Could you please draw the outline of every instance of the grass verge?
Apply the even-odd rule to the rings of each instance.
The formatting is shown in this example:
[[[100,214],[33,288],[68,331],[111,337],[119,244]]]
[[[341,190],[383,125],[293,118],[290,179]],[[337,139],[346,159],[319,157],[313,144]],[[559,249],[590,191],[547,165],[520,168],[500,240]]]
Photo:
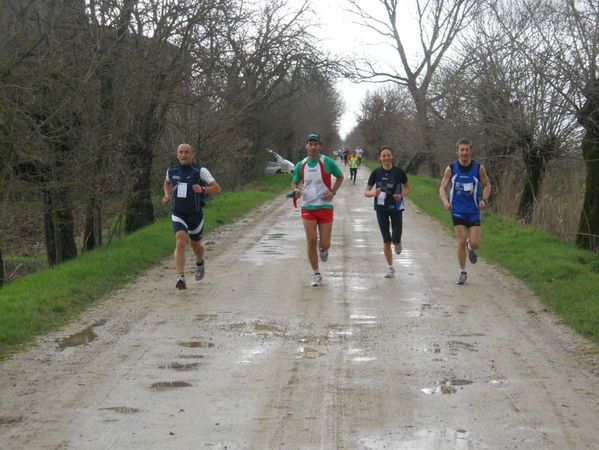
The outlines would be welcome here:
[[[531,226],[523,225],[511,218],[485,211],[482,220],[482,237],[480,253],[485,259],[506,269],[513,275],[521,280],[542,299],[547,308],[558,314],[570,327],[599,344],[599,257],[574,245]],[[453,228],[449,213],[442,208],[438,195],[439,180],[426,177],[410,176],[409,181],[413,189],[410,198],[421,210],[439,220],[453,236]]]
[[[83,255],[56,267],[21,278],[0,289],[0,359],[29,342],[36,336],[46,333],[66,323],[99,299],[137,276],[141,272],[172,253],[174,244],[170,218],[158,221],[136,232],[113,241],[110,245]],[[205,212],[205,231],[210,231],[220,225],[232,222],[247,212],[289,190],[291,177],[286,175],[263,176],[259,182],[242,191],[223,193],[208,203]]]

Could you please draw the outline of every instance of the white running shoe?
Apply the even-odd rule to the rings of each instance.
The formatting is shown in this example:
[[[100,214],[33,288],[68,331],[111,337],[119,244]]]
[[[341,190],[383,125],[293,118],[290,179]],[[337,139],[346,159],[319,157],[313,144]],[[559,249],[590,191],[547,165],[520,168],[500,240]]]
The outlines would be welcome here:
[[[322,277],[320,273],[318,272],[316,273],[314,273],[313,278],[313,282],[312,280],[311,286],[319,286],[322,281]]]
[[[386,271],[385,272],[384,278],[394,278],[395,276],[395,271],[394,267],[387,267]]]
[[[456,284],[460,285],[464,285],[466,283],[467,279],[467,272],[463,271],[461,271],[459,276],[457,280],[456,279]]]

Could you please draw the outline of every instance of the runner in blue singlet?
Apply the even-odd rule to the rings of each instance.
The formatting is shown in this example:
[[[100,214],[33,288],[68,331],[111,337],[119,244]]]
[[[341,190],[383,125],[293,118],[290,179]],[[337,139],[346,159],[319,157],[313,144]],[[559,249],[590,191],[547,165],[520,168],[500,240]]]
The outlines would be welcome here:
[[[466,264],[466,251],[471,264],[476,263],[477,259],[476,249],[480,246],[481,232],[480,228],[481,222],[480,210],[486,208],[491,192],[491,186],[489,178],[483,165],[472,159],[472,146],[470,140],[462,139],[456,143],[458,159],[446,168],[439,188],[439,195],[445,209],[451,211],[456,238],[457,250],[457,255],[460,271],[456,284],[464,285],[467,279]],[[447,187],[450,187],[449,198],[447,192]]]

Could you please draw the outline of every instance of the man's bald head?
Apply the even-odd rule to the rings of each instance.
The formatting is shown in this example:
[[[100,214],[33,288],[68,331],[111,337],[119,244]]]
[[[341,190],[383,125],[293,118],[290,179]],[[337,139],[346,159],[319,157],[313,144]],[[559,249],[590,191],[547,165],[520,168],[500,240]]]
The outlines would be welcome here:
[[[193,162],[194,154],[191,145],[185,143],[181,143],[177,148],[177,159],[181,165],[189,165]]]

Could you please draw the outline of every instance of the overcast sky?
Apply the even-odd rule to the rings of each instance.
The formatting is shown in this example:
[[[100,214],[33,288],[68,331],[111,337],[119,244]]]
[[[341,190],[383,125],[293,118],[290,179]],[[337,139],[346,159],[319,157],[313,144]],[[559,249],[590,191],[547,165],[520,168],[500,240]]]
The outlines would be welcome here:
[[[319,39],[322,46],[337,55],[348,55],[359,58],[366,56],[371,59],[388,62],[397,60],[397,56],[387,45],[383,45],[380,38],[364,27],[355,23],[356,17],[345,11],[349,6],[347,0],[329,0],[325,1],[312,2],[312,6],[321,25],[312,31]],[[345,106],[345,111],[340,121],[340,135],[343,139],[356,124],[356,118],[360,111],[360,105],[367,92],[376,89],[381,86],[369,83],[353,83],[347,80],[340,80],[337,86],[342,95]],[[417,23],[413,13],[406,11],[402,16],[401,24],[402,38],[409,53],[411,45],[410,36],[417,37]],[[377,0],[361,0],[362,7],[367,7],[384,20],[383,9]]]

